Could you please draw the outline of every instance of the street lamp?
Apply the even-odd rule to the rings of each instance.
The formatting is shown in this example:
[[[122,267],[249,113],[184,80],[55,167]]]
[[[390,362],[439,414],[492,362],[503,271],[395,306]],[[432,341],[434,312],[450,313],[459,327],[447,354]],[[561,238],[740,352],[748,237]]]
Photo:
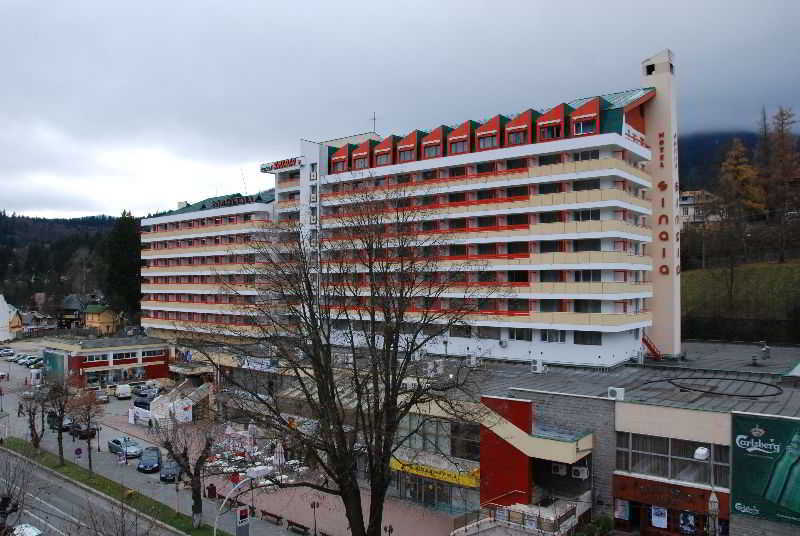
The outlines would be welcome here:
[[[320,507],[320,503],[317,501],[312,501],[309,505],[313,512],[314,522],[314,535],[317,536],[317,526],[316,509]]]
[[[714,491],[714,483],[713,464],[709,463],[709,480],[711,487],[711,491],[708,503],[708,516],[707,533],[711,536],[716,536],[717,532],[717,519],[719,512],[719,500]],[[711,452],[708,447],[696,447],[693,457],[696,461],[706,462],[710,462]]]

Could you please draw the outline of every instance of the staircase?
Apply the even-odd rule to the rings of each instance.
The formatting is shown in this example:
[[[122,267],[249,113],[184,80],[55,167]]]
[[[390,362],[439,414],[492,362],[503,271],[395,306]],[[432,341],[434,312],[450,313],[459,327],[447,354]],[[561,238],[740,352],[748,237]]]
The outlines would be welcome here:
[[[663,355],[651,339],[645,334],[643,334],[642,341],[650,353],[653,360],[658,361],[662,360]]]

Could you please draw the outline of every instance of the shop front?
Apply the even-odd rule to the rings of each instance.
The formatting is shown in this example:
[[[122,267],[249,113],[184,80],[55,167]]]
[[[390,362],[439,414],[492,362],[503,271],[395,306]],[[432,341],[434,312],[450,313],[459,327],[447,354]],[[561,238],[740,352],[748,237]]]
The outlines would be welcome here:
[[[717,490],[713,491],[718,507],[712,497],[712,490],[708,487],[695,487],[677,484],[666,481],[653,480],[615,474],[613,478],[615,528],[622,531],[637,532],[644,536],[699,535],[709,533],[711,519],[717,518],[717,535],[728,536],[730,501],[729,492]],[[714,514],[714,509],[718,509],[718,514]]]
[[[480,505],[480,498],[479,487],[480,480],[478,471],[466,472],[459,472],[431,467],[419,464],[403,462],[393,458],[391,462],[392,478],[389,494],[437,510],[454,514],[473,511],[478,509]]]

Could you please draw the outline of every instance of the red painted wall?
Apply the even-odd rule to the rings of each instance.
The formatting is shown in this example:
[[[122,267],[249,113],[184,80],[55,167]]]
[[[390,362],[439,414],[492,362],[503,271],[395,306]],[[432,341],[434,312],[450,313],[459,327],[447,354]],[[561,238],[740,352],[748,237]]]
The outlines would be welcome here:
[[[643,112],[643,106],[640,105],[629,111],[625,113],[625,122],[632,127],[641,133],[646,135],[646,129],[645,118]]]
[[[482,504],[488,502],[503,505],[511,505],[517,503],[530,503],[532,488],[531,459],[486,427],[481,425],[480,440],[480,465],[481,469],[480,498]],[[482,397],[481,402],[488,408],[528,433],[533,430],[533,402],[490,397]]]

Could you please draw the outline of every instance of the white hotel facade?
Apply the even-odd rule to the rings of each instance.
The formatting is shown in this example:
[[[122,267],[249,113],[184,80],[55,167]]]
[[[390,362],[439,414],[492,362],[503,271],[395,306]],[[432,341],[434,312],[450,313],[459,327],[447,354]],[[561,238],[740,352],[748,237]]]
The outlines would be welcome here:
[[[454,286],[491,285],[498,290],[469,321],[469,327],[452,331],[428,348],[429,353],[607,368],[639,356],[646,348],[655,354],[676,355],[680,353],[679,239],[677,157],[673,54],[667,50],[642,62],[642,88],[565,102],[545,110],[529,109],[510,117],[499,115],[483,122],[472,121],[384,137],[371,133],[319,143],[301,140],[299,156],[263,165],[261,171],[275,175],[274,204],[237,205],[237,210],[212,209],[214,217],[275,212],[268,217],[280,221],[295,221],[332,239],[353,193],[373,191],[376,197],[402,190],[406,208],[424,213],[413,232],[440,235],[436,256],[443,266],[465,260],[480,260],[480,268],[465,274]],[[162,329],[177,319],[188,323],[231,321],[232,306],[206,303],[193,294],[212,293],[216,266],[177,263],[143,268],[143,326]],[[181,258],[182,252],[161,252],[153,243],[242,235],[242,255],[246,255],[247,224],[236,219],[232,228],[184,227],[184,222],[213,217],[203,209],[143,220],[144,259]],[[191,256],[220,256],[220,244],[193,243]],[[174,296],[177,301],[168,307],[152,297]],[[228,274],[237,276],[235,264],[250,258],[234,259]],[[447,308],[446,297],[437,306]]]

